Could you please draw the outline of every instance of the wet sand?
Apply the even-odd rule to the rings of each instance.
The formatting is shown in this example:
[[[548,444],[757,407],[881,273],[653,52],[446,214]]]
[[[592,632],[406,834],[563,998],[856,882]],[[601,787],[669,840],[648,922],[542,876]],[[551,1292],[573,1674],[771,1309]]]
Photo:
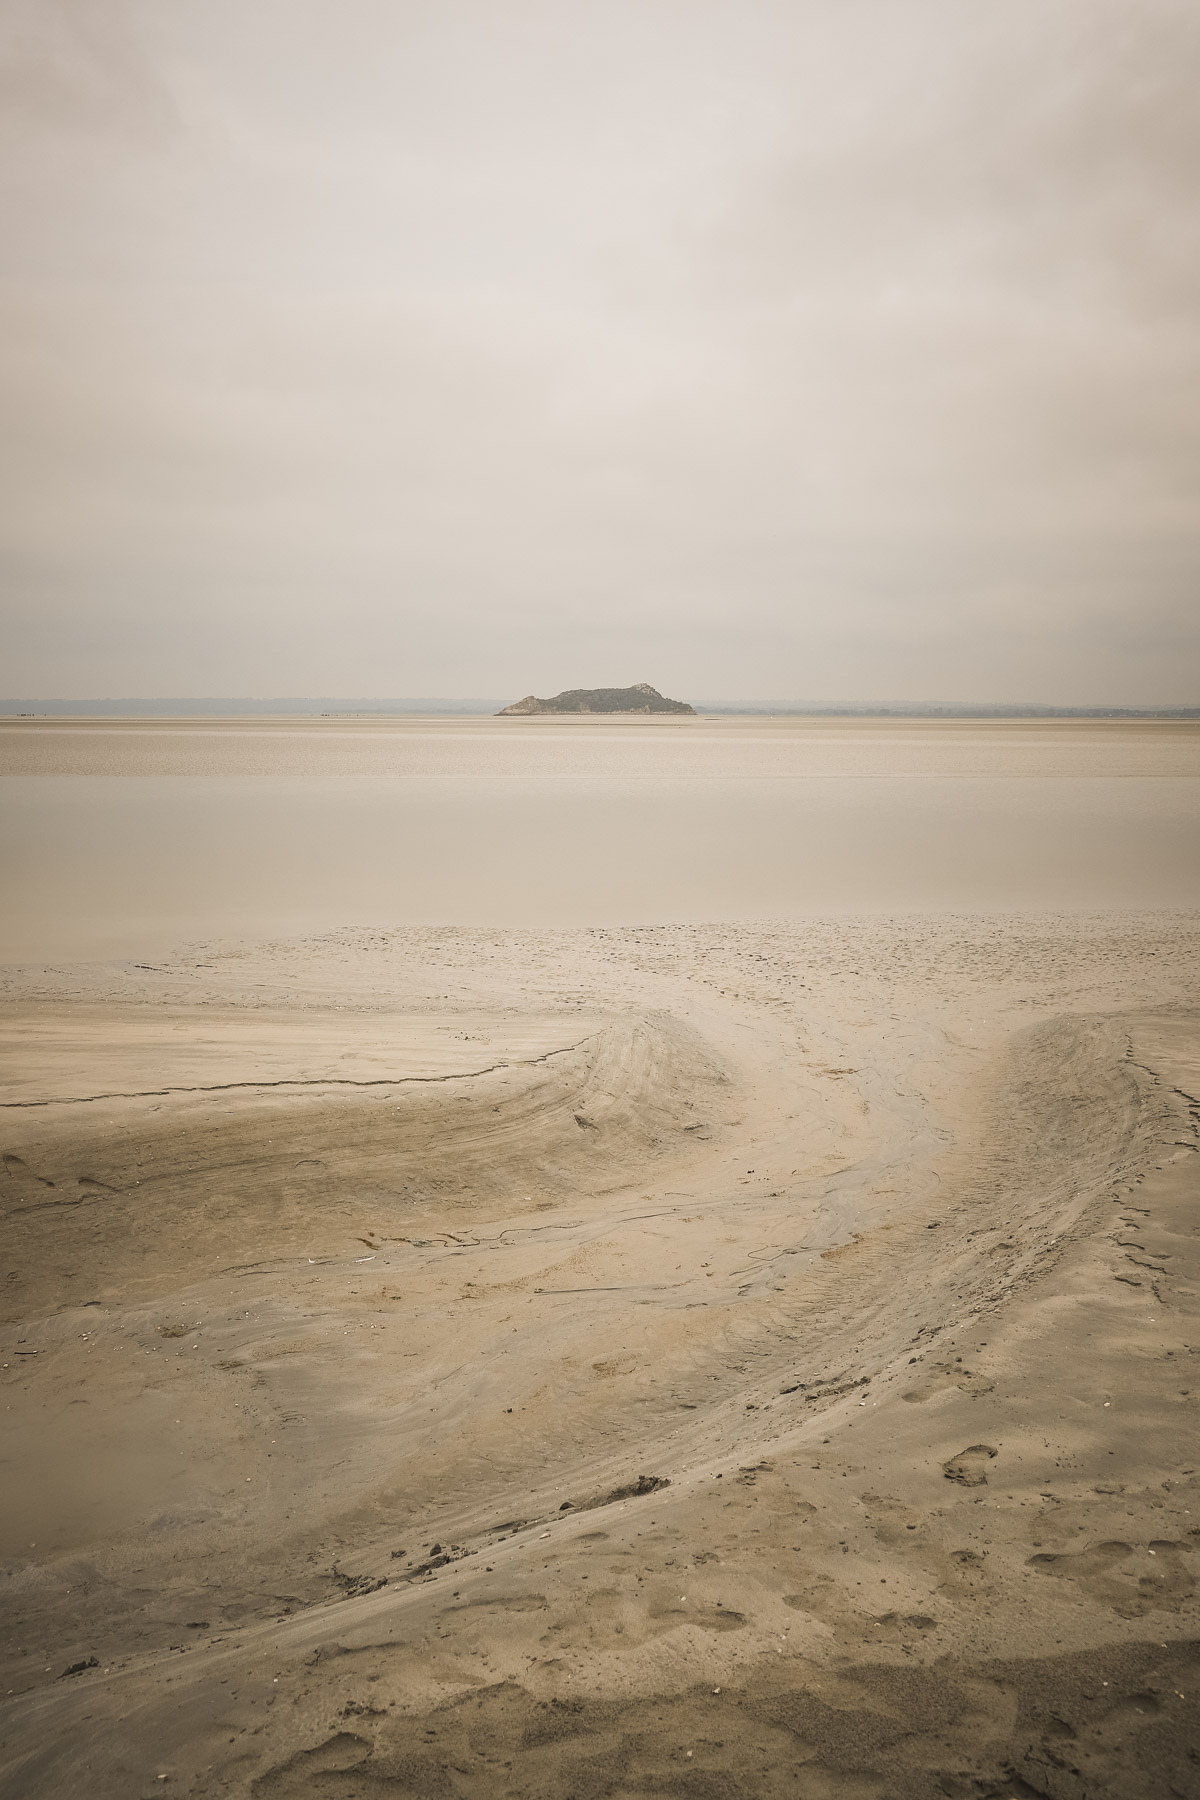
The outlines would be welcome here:
[[[1192,906],[1200,889],[1200,722],[703,719],[0,720],[0,964],[116,957],[151,960],[185,941],[306,935],[352,925],[501,925],[522,928],[914,913]]]
[[[490,1796],[796,1795],[866,1799],[1193,1794],[1199,1761],[1196,1131],[1200,1117],[1200,919],[1193,912],[1037,912],[525,930],[409,927],[203,945],[151,959],[8,970],[3,985],[5,1617],[0,1792],[6,1796]]]

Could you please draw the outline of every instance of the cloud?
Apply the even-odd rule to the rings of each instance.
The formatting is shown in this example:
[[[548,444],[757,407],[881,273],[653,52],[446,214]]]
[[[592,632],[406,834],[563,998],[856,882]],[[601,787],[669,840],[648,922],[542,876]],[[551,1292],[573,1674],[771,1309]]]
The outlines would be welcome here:
[[[86,0],[8,0],[0,14],[0,114],[9,142],[29,141],[30,135],[57,132],[95,136],[113,136],[135,144],[159,144],[169,137],[177,119],[168,91],[139,41],[132,9],[118,0],[108,0],[102,9]]]
[[[1175,1],[1049,0],[981,10],[939,0],[754,3],[409,3],[179,4],[11,9],[5,78],[22,96],[5,155],[0,387],[7,415],[0,547],[10,664],[26,692],[328,691],[334,669],[346,692],[483,692],[651,676],[710,696],[1194,699],[1198,321],[1195,187],[1200,131],[1190,89],[1200,21]]]

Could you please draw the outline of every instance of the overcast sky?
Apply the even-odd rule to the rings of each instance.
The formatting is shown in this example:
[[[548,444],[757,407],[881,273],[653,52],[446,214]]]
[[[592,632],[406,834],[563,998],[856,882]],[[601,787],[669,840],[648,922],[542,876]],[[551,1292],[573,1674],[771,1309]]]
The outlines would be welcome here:
[[[1193,0],[204,0],[0,0],[0,410],[0,562],[6,695],[510,695],[644,679],[685,698],[944,698],[1137,703],[1200,701],[1200,280],[1200,10]]]

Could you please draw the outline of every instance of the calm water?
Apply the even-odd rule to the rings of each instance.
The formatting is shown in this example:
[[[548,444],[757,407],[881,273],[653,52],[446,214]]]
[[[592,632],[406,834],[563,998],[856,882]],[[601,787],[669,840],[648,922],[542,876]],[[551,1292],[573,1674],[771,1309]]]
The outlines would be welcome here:
[[[189,938],[274,936],[360,923],[570,924],[786,917],[851,912],[1194,906],[1200,896],[1200,731],[1196,727],[1054,726],[786,721],[574,722],[406,721],[238,722],[229,726],[0,725],[0,809],[7,848],[0,880],[0,961],[145,954]]]

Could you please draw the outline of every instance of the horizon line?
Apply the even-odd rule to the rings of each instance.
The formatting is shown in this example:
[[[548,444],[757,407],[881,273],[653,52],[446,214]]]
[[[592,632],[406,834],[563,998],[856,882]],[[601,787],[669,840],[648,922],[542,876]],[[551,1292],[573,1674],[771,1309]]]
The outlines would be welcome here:
[[[0,698],[0,717],[72,716],[146,714],[154,709],[169,709],[172,716],[187,716],[189,711],[219,717],[223,708],[244,715],[260,708],[275,712],[375,712],[452,711],[487,715],[506,703],[496,696],[172,695],[127,695],[121,696]],[[760,700],[711,698],[691,702],[697,711],[754,714],[851,715],[892,715],[906,712],[925,715],[954,713],[970,716],[1083,716],[1200,717],[1200,702],[1061,702],[1015,700],[849,699],[818,700],[796,699]]]

